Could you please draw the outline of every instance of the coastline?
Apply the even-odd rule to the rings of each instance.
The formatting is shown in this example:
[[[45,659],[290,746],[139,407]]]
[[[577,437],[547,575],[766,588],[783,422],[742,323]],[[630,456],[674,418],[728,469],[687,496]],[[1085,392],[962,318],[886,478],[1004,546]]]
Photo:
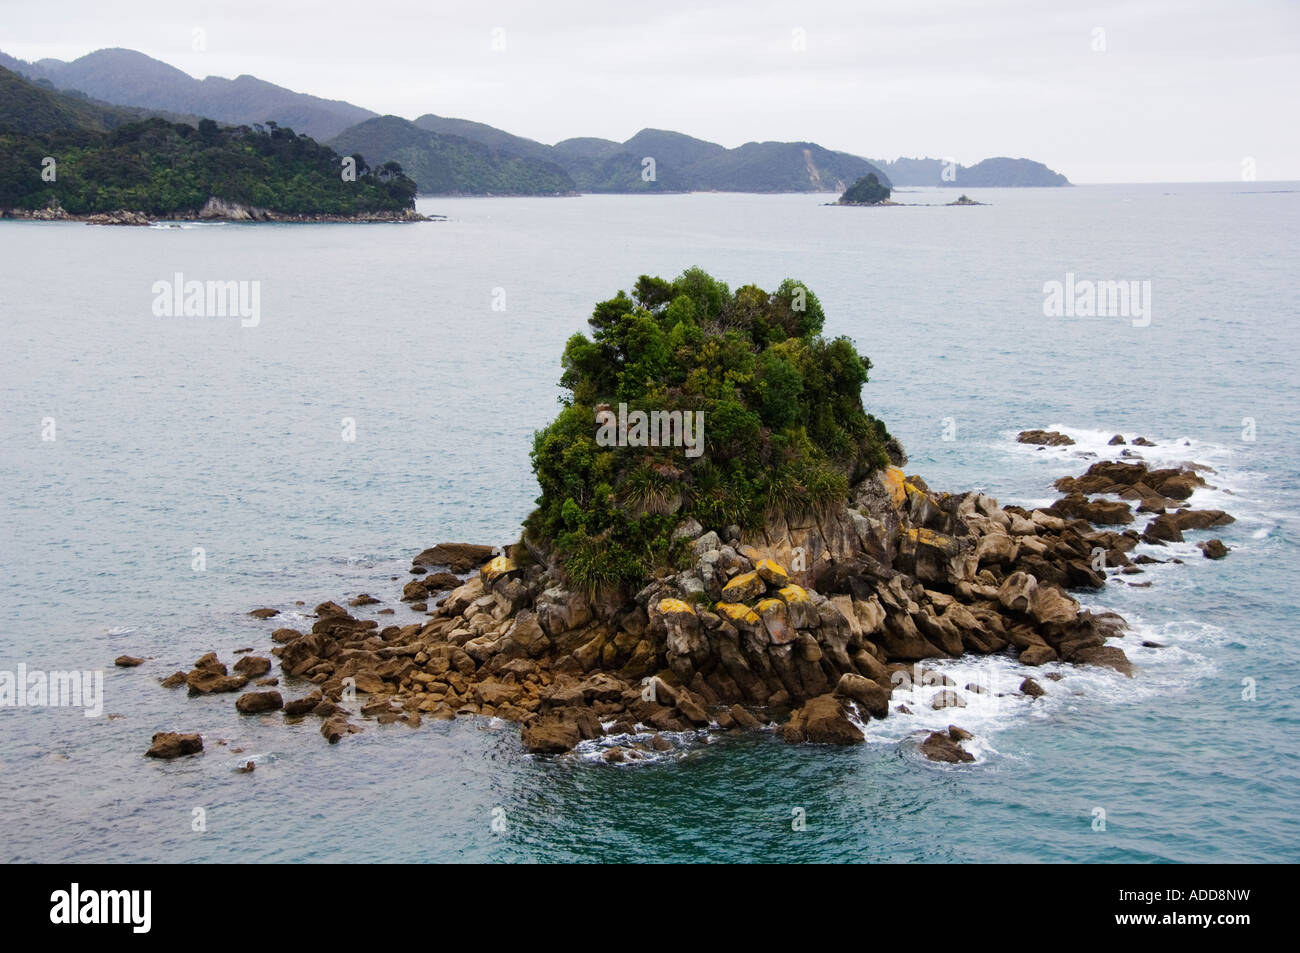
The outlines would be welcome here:
[[[55,222],[78,222],[91,225],[148,226],[166,222],[210,222],[304,224],[343,223],[403,223],[444,221],[446,217],[425,215],[410,209],[400,212],[367,212],[344,215],[329,213],[286,213],[231,204],[213,210],[211,201],[200,210],[153,215],[137,210],[117,210],[110,212],[70,213],[62,209],[0,209],[0,220]]]

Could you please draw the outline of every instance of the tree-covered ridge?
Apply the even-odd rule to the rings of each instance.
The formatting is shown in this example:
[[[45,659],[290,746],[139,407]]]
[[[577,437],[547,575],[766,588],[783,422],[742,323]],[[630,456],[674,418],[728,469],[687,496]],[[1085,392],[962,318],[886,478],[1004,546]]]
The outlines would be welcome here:
[[[0,167],[0,209],[39,209],[55,203],[74,215],[127,209],[153,215],[195,214],[211,196],[284,214],[323,215],[400,212],[413,208],[416,186],[394,162],[371,171],[362,158],[357,162],[355,181],[345,181],[341,157],[330,149],[280,126],[222,128],[210,119],[193,126],[152,119],[128,123],[107,131],[85,128],[25,134],[0,127],[0,151],[7,159]],[[42,176],[48,156],[55,160],[53,182]]]
[[[569,392],[559,417],[536,435],[531,458],[542,493],[524,528],[527,540],[554,553],[573,584],[590,589],[639,586],[657,566],[671,565],[677,557],[672,532],[686,518],[720,531],[730,525],[757,529],[772,515],[813,509],[846,500],[850,484],[887,463],[885,426],[864,411],[860,395],[871,365],[847,337],[823,338],[824,313],[815,294],[790,278],[770,293],[750,284],[734,290],[696,268],[671,281],[642,275],[631,292],[597,304],[589,321],[592,337],[576,333],[564,348],[562,386]],[[596,411],[622,403],[643,411],[701,411],[704,424],[704,454],[691,458],[679,446],[611,447],[597,443]]]
[[[432,131],[395,116],[382,116],[357,124],[330,141],[332,147],[344,153],[360,152],[373,158],[397,162],[417,184],[421,194],[563,195],[572,193],[576,189],[573,181],[558,165],[527,156],[523,156],[457,135]]]

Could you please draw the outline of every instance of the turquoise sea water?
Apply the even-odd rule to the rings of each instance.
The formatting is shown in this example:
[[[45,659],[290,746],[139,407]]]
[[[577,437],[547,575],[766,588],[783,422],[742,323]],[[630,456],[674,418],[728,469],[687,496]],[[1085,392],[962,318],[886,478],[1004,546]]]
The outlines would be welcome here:
[[[1300,501],[1300,312],[1293,283],[1300,247],[1300,191],[1291,183],[973,191],[988,207],[837,209],[823,196],[696,195],[420,201],[449,222],[411,226],[235,226],[117,229],[68,224],[0,222],[0,600],[0,669],[103,669],[108,718],[86,719],[77,709],[0,708],[0,860],[1221,861],[1300,860],[1296,597]],[[771,735],[704,738],[651,765],[607,766],[594,754],[548,761],[524,754],[515,727],[476,719],[376,727],[328,747],[314,723],[235,715],[231,696],[190,700],[155,683],[207,651],[267,647],[270,628],[295,622],[293,604],[370,592],[394,606],[411,554],[440,540],[511,541],[537,492],[527,464],[532,433],[555,415],[559,351],[597,302],[646,273],[671,276],[694,264],[735,285],[801,278],[822,300],[829,334],[848,334],[875,363],[864,401],[908,447],[910,466],[936,489],[981,489],[1006,502],[1046,502],[1056,476],[1083,471],[1115,431],[1157,440],[1149,461],[1197,460],[1217,470],[1194,504],[1228,509],[1239,521],[1216,532],[1234,550],[1223,562],[1205,561],[1190,541],[1173,549],[1186,559],[1083,598],[1127,616],[1135,678],[1065,666],[1040,703],[976,698],[966,711],[872,721],[864,747],[790,747]],[[261,281],[261,319],[155,317],[152,285],[179,272],[191,279]],[[1044,317],[1043,284],[1078,279],[1152,281],[1152,319]],[[942,767],[917,757],[916,738],[953,720],[976,733],[977,764]],[[203,756],[162,764],[141,758],[155,730],[200,730],[208,746]],[[1015,663],[999,658],[946,663],[955,679],[1019,680]],[[1037,452],[1013,442],[1025,427],[1057,427],[1077,437],[1075,447]],[[947,202],[947,191],[899,192],[900,201]],[[269,624],[244,615],[261,604],[286,610]],[[138,670],[111,666],[122,653],[152,657]]]

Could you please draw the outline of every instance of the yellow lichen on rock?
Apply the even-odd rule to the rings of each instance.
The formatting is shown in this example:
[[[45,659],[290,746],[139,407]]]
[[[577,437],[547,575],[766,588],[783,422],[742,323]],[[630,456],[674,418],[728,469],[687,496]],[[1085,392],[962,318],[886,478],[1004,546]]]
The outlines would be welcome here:
[[[664,598],[658,604],[658,611],[662,614],[666,615],[676,613],[687,613],[691,615],[696,615],[694,608],[688,603],[682,600],[674,598]]]
[[[947,546],[949,542],[948,537],[925,528],[909,528],[904,530],[905,534],[918,543],[931,546],[942,547]]]
[[[806,590],[801,586],[794,584],[789,584],[778,590],[778,594],[781,598],[787,604],[809,602],[809,596]]]
[[[717,613],[734,622],[741,622],[755,626],[760,620],[756,612],[748,606],[738,603],[718,602],[714,608]]]
[[[722,595],[726,601],[740,602],[757,597],[764,591],[765,587],[757,572],[753,571],[737,575],[723,586]]]
[[[503,554],[492,559],[480,569],[480,576],[484,583],[489,584],[507,573],[515,571],[518,567],[510,557]]]
[[[755,607],[756,612],[760,615],[779,610],[784,611],[785,607],[785,603],[781,600],[774,598],[766,598],[759,601]]]
[[[884,485],[890,495],[894,507],[900,507],[906,500],[905,477],[902,469],[894,466],[888,466],[883,470],[882,477]]]
[[[781,586],[789,582],[789,574],[783,567],[770,558],[762,558],[755,565],[755,570],[762,579],[770,585]]]

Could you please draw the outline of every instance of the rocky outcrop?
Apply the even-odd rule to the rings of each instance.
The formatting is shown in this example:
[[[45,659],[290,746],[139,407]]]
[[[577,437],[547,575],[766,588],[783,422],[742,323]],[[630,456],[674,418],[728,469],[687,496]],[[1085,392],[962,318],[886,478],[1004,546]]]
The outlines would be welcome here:
[[[1205,482],[1193,467],[1151,471],[1142,462],[1102,462],[1058,483],[1065,501],[1043,510],[1001,505],[983,493],[940,494],[894,465],[859,480],[845,505],[771,515],[759,532],[682,522],[677,533],[688,555],[684,568],[659,573],[635,593],[575,593],[547,549],[532,540],[506,549],[446,542],[418,554],[414,568],[436,567],[405,584],[403,599],[429,598],[454,581],[426,620],[384,627],[331,601],[318,605],[310,631],[276,628],[270,636],[285,679],[306,684],[307,694],[284,705],[277,692],[248,692],[236,703],[239,711],[283,711],[286,718],[319,717],[322,735],[332,743],[359,729],[348,717],[417,727],[424,718],[493,717],[517,723],[527,750],[556,755],[610,734],[657,738],[619,745],[617,762],[674,744],[664,734],[755,729],[774,720],[792,743],[858,744],[870,719],[889,717],[896,676],[923,660],[1008,652],[1031,668],[1058,662],[1103,666],[1131,675],[1131,663],[1115,641],[1124,635],[1125,623],[1115,614],[1085,611],[1069,590],[1103,588],[1111,574],[1138,568],[1127,555],[1157,527],[1200,528],[1232,520],[1218,511],[1174,510],[1156,514],[1144,530],[1097,528],[1138,521],[1127,500],[1177,502]],[[211,653],[182,676],[194,695],[237,690],[270,660],[247,656],[231,676]],[[926,702],[935,710],[964,708],[981,686],[958,687],[937,672],[922,672],[924,683],[944,686]],[[971,760],[956,732],[921,743],[926,758],[957,763]],[[1035,679],[1025,678],[1019,692],[1035,699],[1046,692]],[[1088,499],[1130,491],[1124,502]]]

